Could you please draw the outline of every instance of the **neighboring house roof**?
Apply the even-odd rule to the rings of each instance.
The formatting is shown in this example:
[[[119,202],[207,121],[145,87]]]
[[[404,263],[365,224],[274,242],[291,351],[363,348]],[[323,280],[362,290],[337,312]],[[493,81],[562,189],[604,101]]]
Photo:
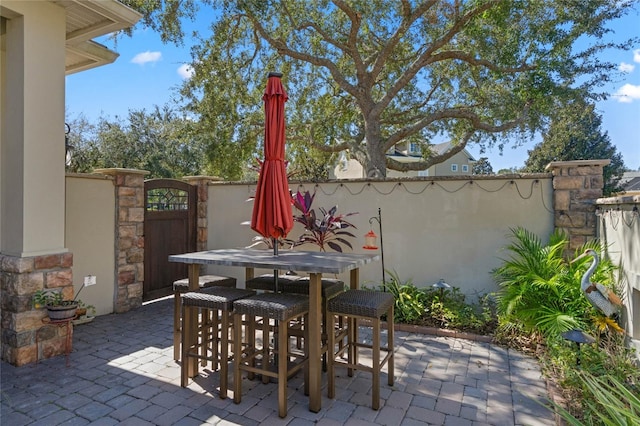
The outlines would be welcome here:
[[[115,0],[48,0],[66,9],[66,54],[65,63],[66,75],[114,62],[119,55],[102,45],[91,40],[91,39],[133,26],[143,15]]]
[[[419,153],[412,153],[401,151],[397,149],[392,153],[386,155],[400,162],[413,162],[420,161],[423,156]],[[451,141],[442,143],[431,145],[431,149],[438,155],[442,154],[449,150],[451,146]],[[465,149],[460,152],[465,154],[468,158],[470,162],[476,162],[472,155]]]
[[[625,172],[622,177],[620,181],[620,185],[622,186],[625,191],[640,191],[640,172]]]

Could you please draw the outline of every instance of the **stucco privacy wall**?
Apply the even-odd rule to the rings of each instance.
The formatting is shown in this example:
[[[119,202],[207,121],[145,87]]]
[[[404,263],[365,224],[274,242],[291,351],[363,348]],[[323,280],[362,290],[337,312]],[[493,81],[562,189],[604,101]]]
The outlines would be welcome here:
[[[78,296],[84,303],[95,306],[97,316],[114,312],[114,304],[115,288],[114,281],[115,261],[114,254],[115,238],[114,234],[115,224],[115,197],[113,177],[97,174],[71,174],[66,176],[66,214],[65,241],[66,245],[74,254],[73,281],[75,293],[79,292],[85,276],[92,275],[96,277],[96,285],[84,288]]]
[[[429,286],[441,278],[470,295],[496,290],[490,272],[506,254],[500,250],[509,242],[510,228],[522,226],[546,240],[554,228],[552,181],[548,174],[514,178],[509,177],[473,178],[428,178],[397,181],[361,181],[291,184],[292,189],[315,191],[316,195],[313,206],[328,208],[338,204],[338,213],[360,212],[347,219],[357,226],[355,239],[351,240],[356,253],[363,252],[364,234],[372,229],[379,234],[377,222],[369,225],[369,218],[376,216],[380,207],[382,212],[385,264],[385,269],[397,272],[401,280],[412,280],[417,287]],[[210,249],[248,246],[256,234],[243,222],[251,219],[252,201],[247,201],[254,193],[256,184],[211,183],[209,187],[209,216],[208,245]],[[382,264],[378,262],[361,268],[361,283],[365,285],[379,285],[382,280]],[[237,277],[240,283],[244,282],[243,270],[231,267],[211,267],[208,271]],[[288,237],[295,238],[302,232],[301,225],[297,223]],[[319,250],[315,245],[304,245],[297,250]]]
[[[598,231],[598,235],[607,254],[614,263],[622,265],[622,271],[625,306],[625,311],[623,317],[628,335],[631,339],[631,344],[637,348],[640,355],[640,212],[640,192],[623,196],[597,199],[596,203],[598,208],[596,212]]]

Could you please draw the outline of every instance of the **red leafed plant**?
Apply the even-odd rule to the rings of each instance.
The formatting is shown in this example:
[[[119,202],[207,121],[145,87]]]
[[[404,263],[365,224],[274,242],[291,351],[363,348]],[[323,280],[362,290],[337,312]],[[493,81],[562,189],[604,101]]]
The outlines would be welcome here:
[[[353,249],[351,244],[345,237],[355,237],[355,235],[345,229],[351,227],[355,228],[357,227],[343,218],[347,217],[358,213],[337,214],[337,205],[328,210],[323,208],[319,208],[320,215],[316,215],[315,211],[311,206],[315,197],[315,193],[311,195],[308,190],[303,193],[299,191],[292,195],[292,200],[293,206],[302,214],[298,215],[294,215],[294,221],[302,224],[305,231],[295,243],[296,246],[308,243],[318,245],[321,251],[326,251],[326,246],[338,252],[343,252],[343,245]]]

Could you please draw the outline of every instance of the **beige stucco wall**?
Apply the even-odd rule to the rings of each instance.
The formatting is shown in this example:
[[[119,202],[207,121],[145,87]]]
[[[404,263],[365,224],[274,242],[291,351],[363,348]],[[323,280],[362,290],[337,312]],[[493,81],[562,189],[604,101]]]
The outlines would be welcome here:
[[[640,203],[640,193],[634,193],[619,197],[605,198],[597,200],[598,210],[598,235],[608,256],[614,263],[622,266],[622,273],[624,288],[624,311],[623,320],[628,335],[632,339],[631,343],[637,348],[640,355],[640,217],[637,212],[633,212],[633,206],[637,208]]]
[[[359,181],[326,183],[318,184],[314,207],[329,208],[337,204],[339,213],[360,212],[349,218],[358,228],[354,231],[357,236],[352,242],[355,252],[363,252],[364,234],[370,230],[369,218],[377,215],[378,206],[382,210],[385,259],[385,269],[396,271],[402,280],[411,280],[419,287],[429,286],[442,277],[449,283],[460,287],[468,295],[497,290],[489,272],[499,265],[503,247],[508,243],[509,228],[523,226],[546,241],[553,229],[552,191],[550,175],[538,175],[523,179],[491,178],[467,179],[433,178],[399,181]],[[245,201],[254,193],[255,184],[212,183],[209,187],[209,222],[208,245],[209,249],[247,246],[256,234],[241,222],[250,220],[253,203]],[[380,285],[383,266],[378,262],[361,268],[361,283],[365,285]],[[244,283],[243,271],[232,267],[215,267],[208,271],[235,276]],[[301,225],[296,224],[289,237],[296,238],[301,232]],[[306,245],[295,250],[317,250],[316,246]],[[303,187],[313,192],[315,184],[306,182]],[[380,233],[375,221],[373,227],[374,232]],[[292,184],[294,191],[298,185]]]
[[[51,161],[57,158],[64,159],[64,100],[65,50],[65,10],[50,2],[6,1],[2,3],[2,15],[8,18],[3,42],[6,49],[4,57],[2,88],[3,96],[2,125],[2,139],[0,143],[1,179],[0,250],[3,254],[22,257],[65,252],[64,241],[64,161]]]
[[[114,246],[115,210],[115,194],[112,178],[102,175],[67,175],[66,180],[66,222],[65,243],[74,256],[73,279],[75,294],[79,291],[86,275],[96,275],[96,285],[84,288],[78,297],[87,304],[94,305],[98,315],[112,313],[114,309],[114,297],[117,285],[114,281],[115,273],[115,250]]]

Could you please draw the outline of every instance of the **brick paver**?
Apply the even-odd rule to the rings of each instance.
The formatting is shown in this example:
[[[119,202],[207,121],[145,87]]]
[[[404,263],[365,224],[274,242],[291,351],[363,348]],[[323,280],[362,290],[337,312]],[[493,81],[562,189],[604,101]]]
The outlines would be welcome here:
[[[129,313],[98,317],[93,322],[76,327],[74,331],[74,349],[70,357],[70,367],[66,369],[64,356],[43,360],[37,364],[16,368],[3,362],[0,366],[1,423],[13,426],[47,424],[110,426],[115,424],[134,425],[259,425],[317,426],[434,425],[554,425],[553,414],[542,405],[547,399],[545,383],[536,360],[514,351],[482,342],[410,332],[396,332],[395,385],[388,388],[384,371],[381,380],[380,411],[371,410],[371,375],[358,371],[349,378],[344,369],[336,369],[336,400],[326,398],[326,377],[323,376],[322,410],[316,414],[308,411],[308,399],[304,394],[301,374],[289,380],[288,418],[280,419],[277,414],[277,387],[274,383],[264,384],[243,379],[242,404],[233,404],[231,388],[228,399],[221,400],[217,393],[219,374],[208,368],[185,388],[180,387],[180,365],[173,361],[172,334],[172,300],[166,299],[147,304]],[[362,329],[362,338],[370,339],[370,330]]]

